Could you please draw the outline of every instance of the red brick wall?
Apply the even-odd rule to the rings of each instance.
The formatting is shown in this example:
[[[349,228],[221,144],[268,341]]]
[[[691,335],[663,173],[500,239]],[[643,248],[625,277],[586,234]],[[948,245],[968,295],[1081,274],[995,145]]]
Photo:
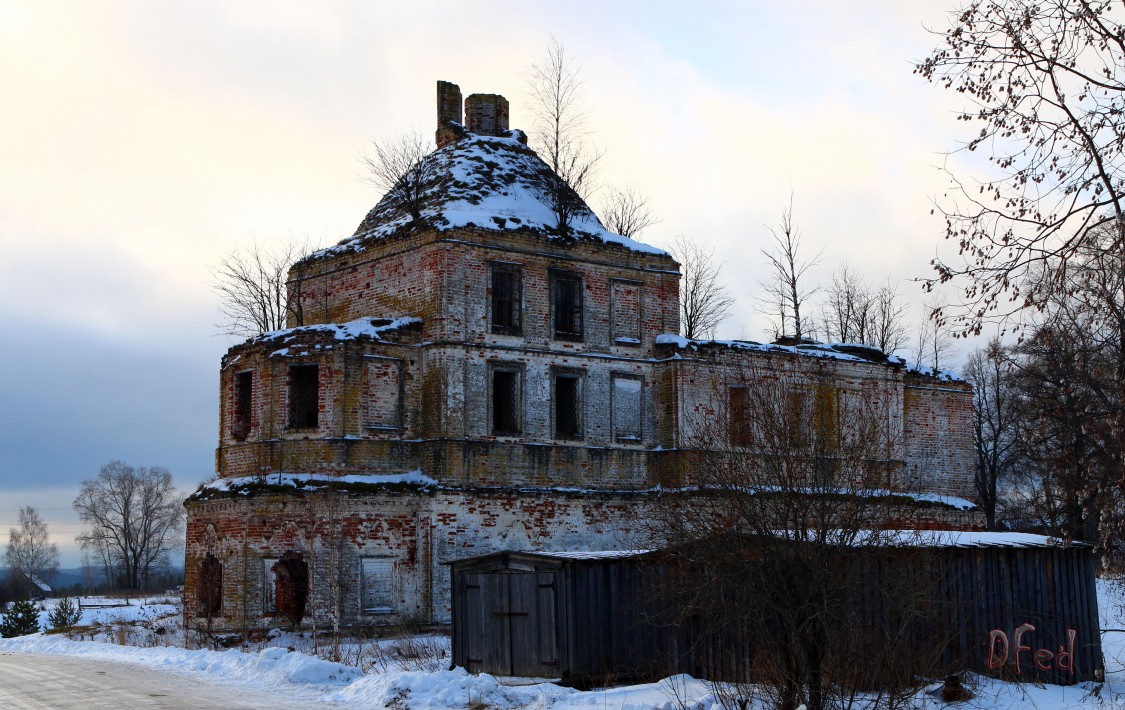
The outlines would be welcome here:
[[[221,616],[213,620],[214,628],[240,630],[278,626],[283,620],[263,615],[272,603],[263,597],[265,560],[297,552],[308,563],[311,577],[305,624],[328,624],[338,607],[344,624],[390,623],[405,618],[445,622],[449,620],[449,579],[447,561],[503,550],[578,551],[637,549],[645,543],[646,510],[656,500],[648,495],[507,489],[487,492],[450,490],[426,493],[403,492],[376,494],[325,493],[284,495],[271,494],[189,503],[184,613],[189,624],[197,624],[199,562],[210,552],[223,563],[223,600]],[[360,613],[361,558],[373,556],[393,561],[392,593],[394,613],[372,617]],[[892,518],[896,527],[927,529],[979,529],[979,516],[935,508],[904,508]]]

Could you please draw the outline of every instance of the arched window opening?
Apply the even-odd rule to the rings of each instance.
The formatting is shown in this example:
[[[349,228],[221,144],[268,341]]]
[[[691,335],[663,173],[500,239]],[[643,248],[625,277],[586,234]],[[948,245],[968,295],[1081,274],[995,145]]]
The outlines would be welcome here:
[[[199,606],[197,615],[201,617],[211,617],[221,613],[222,605],[222,564],[214,554],[208,553],[199,564],[197,591],[198,602]]]
[[[308,594],[309,576],[307,563],[303,560],[300,553],[286,552],[271,568],[274,578],[274,607],[279,615],[284,616],[296,627],[304,617]]]

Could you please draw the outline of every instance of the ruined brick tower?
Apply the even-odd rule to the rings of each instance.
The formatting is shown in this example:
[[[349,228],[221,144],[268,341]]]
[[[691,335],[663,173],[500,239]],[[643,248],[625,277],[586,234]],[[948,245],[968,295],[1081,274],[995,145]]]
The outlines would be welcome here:
[[[289,329],[256,337],[230,349],[221,364],[217,479],[188,498],[185,614],[190,622],[206,618],[214,628],[252,628],[312,618],[360,625],[407,618],[441,622],[449,618],[448,568],[443,562],[502,549],[573,550],[612,549],[628,544],[641,511],[656,490],[691,484],[690,451],[700,417],[731,417],[730,438],[714,444],[738,452],[736,396],[751,361],[778,373],[810,357],[836,379],[829,399],[843,403],[849,392],[874,391],[894,409],[903,440],[895,456],[923,505],[903,512],[903,526],[972,527],[980,521],[956,499],[972,495],[971,394],[965,384],[912,372],[901,361],[869,350],[687,341],[679,337],[679,264],[659,249],[608,232],[584,204],[560,230],[543,186],[553,173],[508,123],[508,102],[500,95],[475,93],[462,102],[459,86],[438,81],[436,150],[425,159],[425,194],[416,220],[393,193],[368,212],[353,236],[294,265],[288,279],[294,310]]]

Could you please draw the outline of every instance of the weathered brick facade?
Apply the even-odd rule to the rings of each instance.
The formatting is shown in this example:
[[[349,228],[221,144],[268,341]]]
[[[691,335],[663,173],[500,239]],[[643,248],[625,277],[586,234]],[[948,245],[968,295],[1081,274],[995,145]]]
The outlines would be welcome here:
[[[304,624],[377,623],[404,618],[444,622],[450,616],[447,561],[498,550],[614,549],[635,545],[639,522],[661,488],[692,485],[691,450],[705,445],[747,457],[731,441],[699,438],[704,423],[730,416],[723,404],[730,388],[813,360],[837,390],[873,392],[896,413],[890,421],[903,435],[893,457],[905,491],[972,498],[971,393],[966,384],[909,372],[900,360],[850,356],[845,351],[683,341],[666,335],[679,332],[679,267],[669,255],[623,240],[576,232],[563,237],[507,214],[456,226],[439,218],[379,231],[380,220],[368,215],[354,239],[310,257],[290,271],[290,289],[302,324],[237,345],[222,359],[217,482],[203,487],[187,501],[186,613],[191,623],[209,616],[215,628],[246,629],[278,624],[293,604],[292,570],[308,570]],[[439,155],[453,161],[475,138],[460,125],[460,89],[443,81],[438,87]],[[978,528],[979,515],[932,502],[902,507],[895,524],[925,528]],[[473,95],[473,122],[506,151],[527,151],[507,127],[507,103],[499,96]],[[505,167],[480,159],[475,171],[503,175]]]

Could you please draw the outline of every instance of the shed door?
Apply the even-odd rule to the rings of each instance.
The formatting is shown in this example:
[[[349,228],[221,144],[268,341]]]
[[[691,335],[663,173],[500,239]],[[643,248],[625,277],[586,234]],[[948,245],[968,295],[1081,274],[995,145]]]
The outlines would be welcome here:
[[[465,657],[466,670],[473,672],[485,672],[494,674],[511,675],[511,661],[510,632],[507,614],[508,606],[508,587],[505,575],[493,573],[466,573],[463,586],[464,599],[462,607],[465,617],[461,627],[464,631]]]
[[[556,572],[494,572],[489,573],[466,573],[463,586],[464,640],[466,670],[472,672],[535,677],[555,677],[559,672],[555,610]]]
[[[557,675],[559,666],[558,660],[555,611],[556,573],[550,572],[508,574],[509,592],[509,610],[512,666],[511,675],[534,677],[553,677]]]

